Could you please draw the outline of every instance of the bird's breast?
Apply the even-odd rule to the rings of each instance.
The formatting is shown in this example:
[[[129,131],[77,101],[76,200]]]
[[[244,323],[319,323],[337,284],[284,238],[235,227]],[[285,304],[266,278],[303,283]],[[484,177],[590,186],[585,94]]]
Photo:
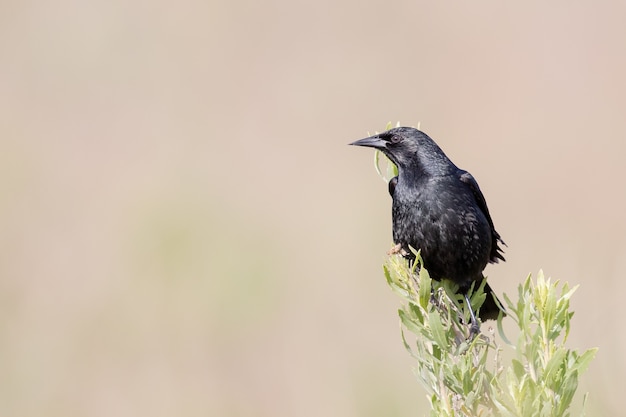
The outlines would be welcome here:
[[[395,243],[400,243],[406,250],[409,246],[420,250],[426,266],[432,274],[446,276],[457,274],[462,272],[479,273],[487,265],[491,246],[491,236],[490,227],[485,217],[475,203],[473,195],[455,184],[426,184],[417,188],[403,188],[400,182],[394,192],[392,213],[393,225],[393,238]],[[452,272],[450,265],[454,265],[456,269]]]

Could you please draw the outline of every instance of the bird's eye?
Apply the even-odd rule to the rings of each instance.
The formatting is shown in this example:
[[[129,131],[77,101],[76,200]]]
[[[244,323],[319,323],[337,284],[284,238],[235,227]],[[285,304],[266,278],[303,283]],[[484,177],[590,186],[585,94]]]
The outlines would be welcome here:
[[[402,139],[402,137],[398,135],[392,135],[390,139],[391,143],[395,144],[399,143]]]

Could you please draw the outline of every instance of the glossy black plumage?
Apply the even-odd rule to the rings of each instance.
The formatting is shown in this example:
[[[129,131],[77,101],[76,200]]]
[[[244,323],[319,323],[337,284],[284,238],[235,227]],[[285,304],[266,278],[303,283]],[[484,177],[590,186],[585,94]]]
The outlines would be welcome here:
[[[504,243],[495,229],[484,197],[475,179],[468,172],[458,168],[429,136],[414,128],[398,127],[374,136],[357,141],[351,145],[372,147],[380,150],[398,166],[398,176],[389,181],[389,191],[393,200],[392,209],[393,239],[411,261],[413,256],[408,246],[420,249],[424,265],[434,280],[449,279],[458,284],[460,293],[466,294],[474,281],[477,286],[485,278],[482,273],[488,262],[497,262],[504,259],[500,245]],[[497,318],[500,310],[494,300],[495,295],[487,283],[484,288],[488,296],[479,311],[479,317],[483,320]]]

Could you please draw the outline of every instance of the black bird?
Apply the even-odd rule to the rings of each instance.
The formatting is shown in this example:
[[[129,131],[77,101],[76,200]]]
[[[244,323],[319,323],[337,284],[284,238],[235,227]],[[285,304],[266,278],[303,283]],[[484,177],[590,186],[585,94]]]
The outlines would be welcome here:
[[[432,139],[422,131],[407,127],[398,127],[377,135],[356,141],[350,144],[371,147],[381,151],[398,167],[398,175],[389,181],[389,192],[392,198],[393,239],[399,249],[411,263],[415,258],[408,246],[421,250],[424,266],[434,280],[449,279],[458,285],[469,306],[468,292],[472,284],[477,288],[484,279],[483,270],[489,262],[494,263],[504,259],[499,243],[505,245],[495,228],[484,197],[476,181],[470,173],[458,168]],[[496,319],[501,311],[495,301],[496,297],[489,285],[485,283],[484,290],[488,297],[478,311],[481,320]],[[470,305],[473,332],[478,332],[478,326]]]

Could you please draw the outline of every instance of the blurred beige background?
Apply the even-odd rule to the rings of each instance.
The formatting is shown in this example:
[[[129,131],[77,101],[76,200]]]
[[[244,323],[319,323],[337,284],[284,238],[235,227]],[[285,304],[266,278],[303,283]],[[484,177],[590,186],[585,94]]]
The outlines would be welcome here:
[[[507,243],[507,262],[487,269],[495,289],[515,297],[517,283],[542,268],[548,276],[581,285],[572,303],[576,312],[570,347],[601,347],[579,389],[590,392],[589,415],[625,415],[622,404],[626,341],[623,323],[626,257],[626,189],[621,175],[626,148],[626,64],[625,5],[621,2],[471,2],[243,1],[123,2],[119,1],[0,2],[0,416],[403,416],[428,414],[425,392],[412,374],[410,360],[400,341],[396,311],[400,301],[386,286],[380,267],[391,244],[389,196],[373,167],[373,152],[345,145],[398,119],[405,125],[421,125],[459,166],[472,172],[482,186],[498,229]]]

